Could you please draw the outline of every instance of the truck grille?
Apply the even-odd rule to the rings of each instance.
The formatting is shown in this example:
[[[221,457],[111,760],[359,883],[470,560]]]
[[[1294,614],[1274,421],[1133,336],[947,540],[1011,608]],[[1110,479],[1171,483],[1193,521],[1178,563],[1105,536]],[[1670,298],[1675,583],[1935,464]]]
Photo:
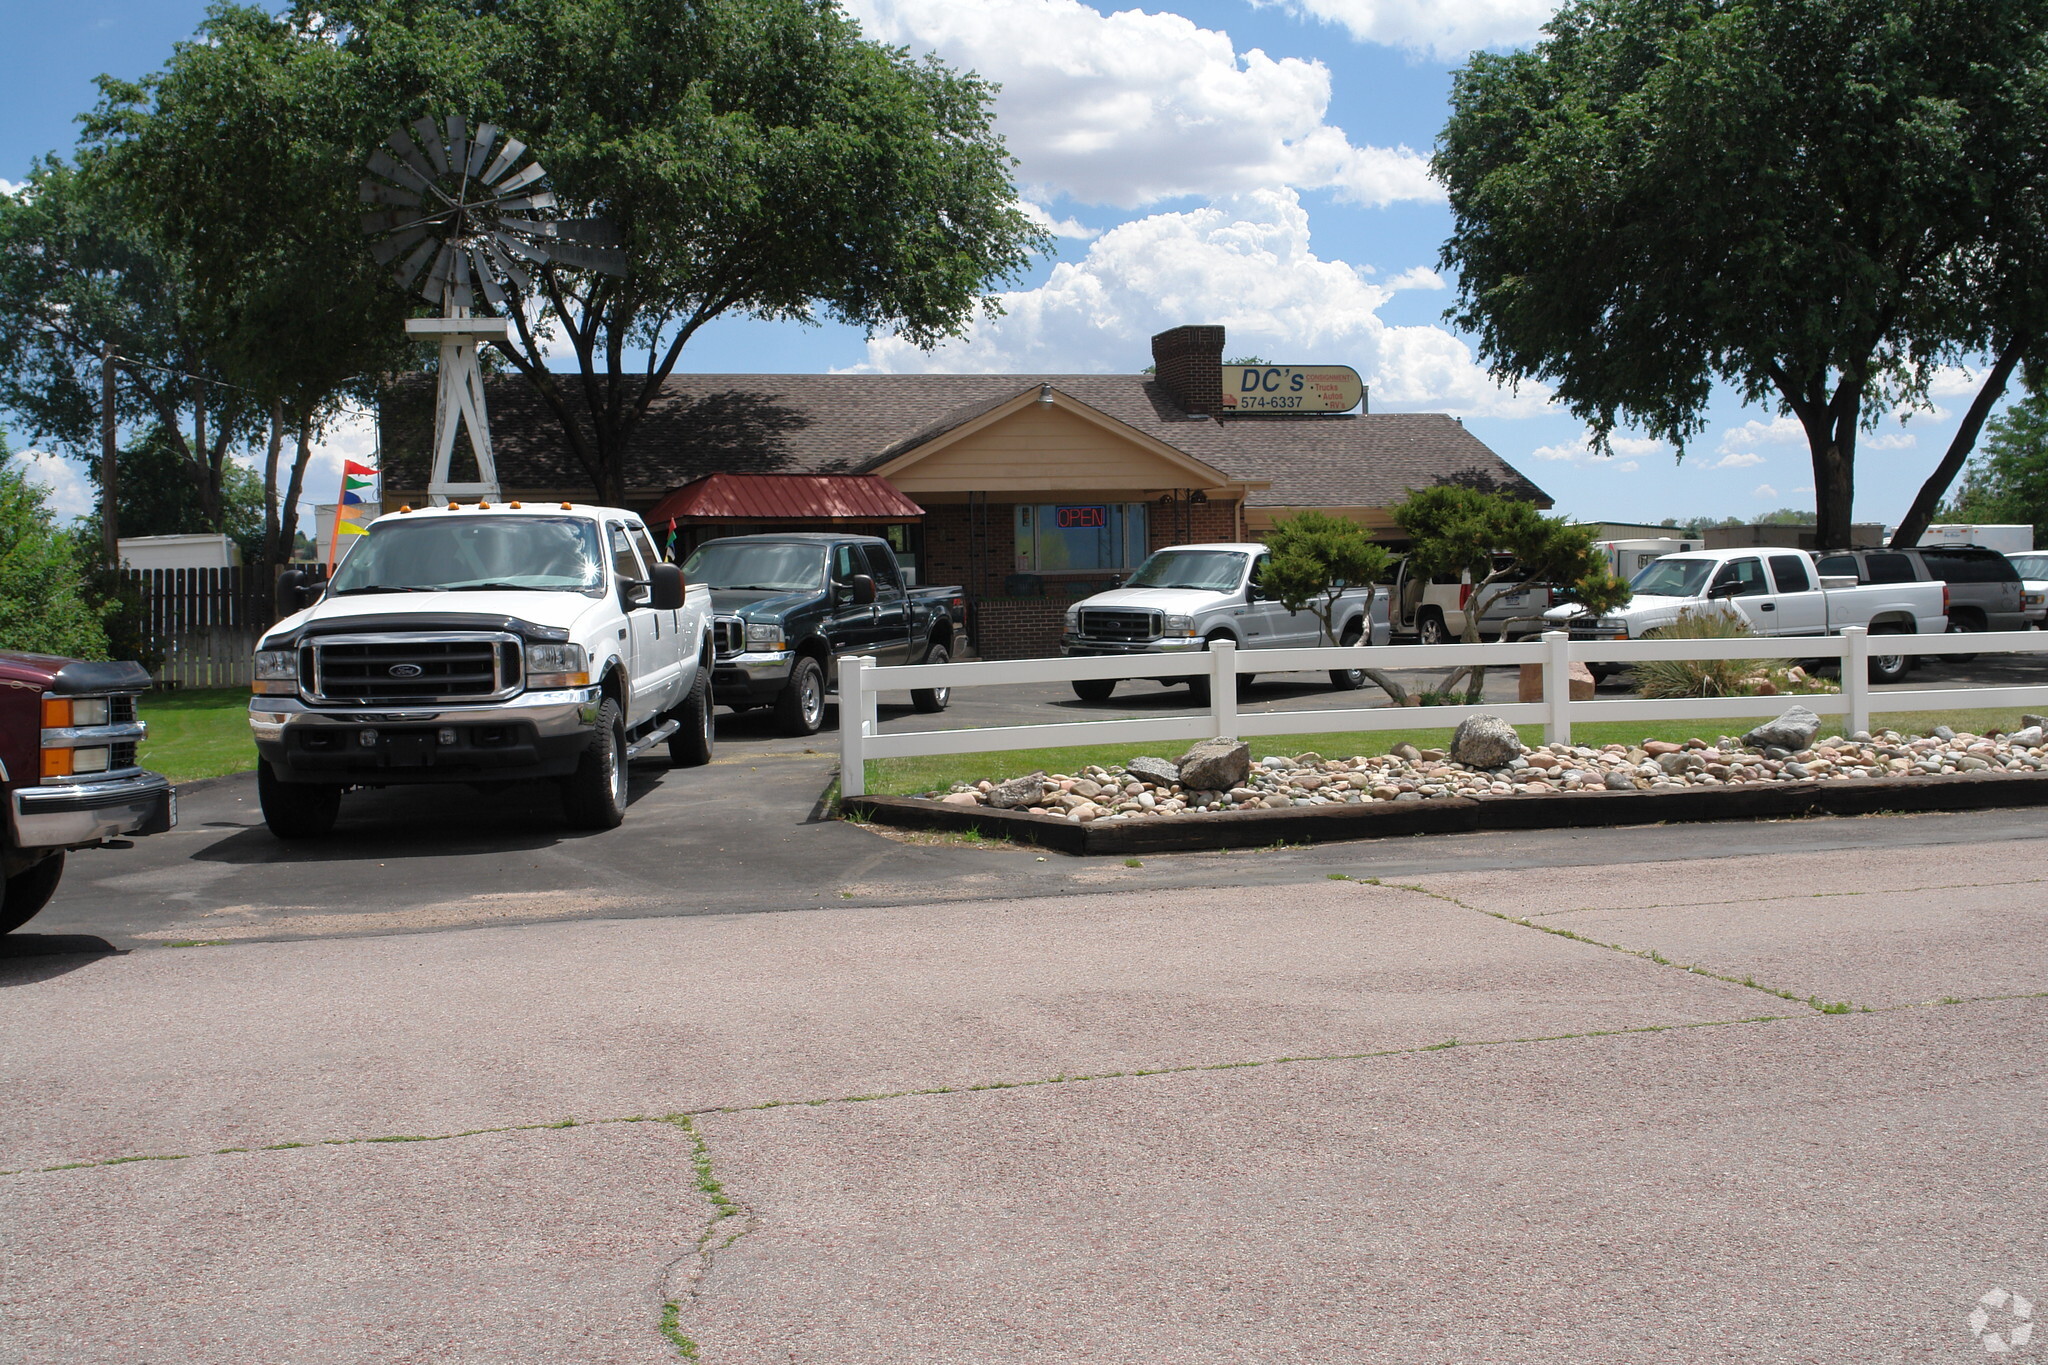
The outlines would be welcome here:
[[[310,681],[309,695],[317,701],[369,705],[490,701],[516,694],[521,681],[521,644],[518,637],[497,632],[442,636],[332,636],[313,639],[301,652],[301,682]]]
[[[1080,635],[1086,638],[1122,641],[1147,641],[1159,638],[1161,631],[1159,614],[1151,611],[1092,609],[1080,613]]]
[[[743,621],[736,617],[721,617],[714,618],[712,625],[715,656],[719,658],[727,658],[745,652],[745,626]]]

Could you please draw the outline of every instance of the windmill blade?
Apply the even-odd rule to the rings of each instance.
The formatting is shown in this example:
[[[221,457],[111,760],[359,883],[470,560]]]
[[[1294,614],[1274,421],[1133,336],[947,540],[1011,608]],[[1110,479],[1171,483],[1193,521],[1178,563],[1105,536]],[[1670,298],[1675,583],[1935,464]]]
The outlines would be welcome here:
[[[387,143],[398,154],[401,160],[416,173],[423,185],[431,187],[435,174],[427,160],[403,128],[394,131]]]
[[[422,197],[416,192],[367,178],[359,182],[359,199],[365,203],[383,203],[417,211],[423,207]]]
[[[372,243],[371,249],[373,257],[379,265],[388,265],[402,253],[421,241],[427,235],[425,227],[411,227]]]
[[[492,262],[504,273],[521,295],[531,294],[533,287],[533,282],[528,272],[493,240],[484,243],[490,253]]]
[[[623,247],[625,235],[613,222],[600,218],[555,220],[551,225],[555,230],[554,235],[562,239],[577,242],[587,246],[613,248]]]
[[[362,215],[360,221],[361,229],[365,235],[376,235],[393,232],[403,228],[409,228],[424,221],[418,210],[393,209],[369,212]]]
[[[456,253],[453,244],[439,241],[437,255],[421,287],[421,292],[432,301],[440,302],[449,276],[452,259]]]
[[[547,264],[550,258],[542,249],[505,232],[493,232],[493,238],[499,246],[509,254],[537,264]]]
[[[627,262],[624,252],[555,241],[544,248],[552,260],[558,264],[610,274],[621,275],[625,273]]]
[[[479,243],[470,248],[474,277],[492,306],[502,312],[509,311],[508,299],[496,278],[487,244]]]
[[[431,181],[417,174],[412,168],[395,159],[384,150],[380,149],[372,153],[366,164],[369,171],[386,179],[417,190],[423,195],[431,192]]]
[[[465,175],[471,179],[478,179],[490,151],[501,131],[496,125],[488,122],[480,126],[471,145],[469,156],[465,165]]]
[[[466,121],[460,114],[450,114],[445,118],[446,136],[446,154],[452,170],[457,176],[465,176],[469,151]]]
[[[401,289],[410,290],[421,271],[440,244],[437,239],[428,235],[394,273]]]
[[[504,175],[526,150],[526,144],[515,138],[508,140],[482,178],[485,184],[495,186],[500,177]]]
[[[533,162],[493,187],[500,194],[508,194],[543,178],[546,173],[544,169],[538,162]]]
[[[451,299],[456,306],[463,309],[472,309],[475,299],[475,293],[471,282],[470,259],[468,251],[458,246],[453,253],[452,262],[453,271]]]
[[[556,207],[559,202],[553,191],[542,191],[535,194],[516,198],[497,201],[494,206],[501,210],[532,210]]]
[[[440,127],[432,117],[422,117],[411,125],[417,133],[419,146],[424,150],[438,177],[447,175],[450,169]]]

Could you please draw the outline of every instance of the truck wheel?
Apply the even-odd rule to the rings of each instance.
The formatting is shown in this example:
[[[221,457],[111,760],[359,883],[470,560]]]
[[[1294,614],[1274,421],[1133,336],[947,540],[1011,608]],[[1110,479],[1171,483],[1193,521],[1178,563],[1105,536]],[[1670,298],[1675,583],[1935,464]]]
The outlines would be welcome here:
[[[1076,696],[1081,700],[1093,702],[1107,701],[1112,695],[1118,681],[1114,679],[1080,679],[1072,681],[1071,686]]]
[[[1357,690],[1363,687],[1367,680],[1364,668],[1331,670],[1329,676],[1332,687],[1336,690]],[[1362,628],[1357,622],[1344,629],[1339,644],[1343,647],[1356,647],[1363,636]]]
[[[1446,642],[1447,636],[1444,620],[1440,614],[1433,610],[1422,615],[1417,622],[1417,643],[1423,645],[1438,645]]]
[[[614,828],[622,823],[626,812],[627,782],[624,728],[618,703],[606,698],[600,707],[597,725],[574,773],[562,781],[562,798],[568,822],[573,828],[597,830]]]
[[[1872,683],[1896,683],[1904,680],[1911,669],[1911,657],[1903,654],[1886,653],[1880,654],[1874,638],[1872,652],[1868,655],[1867,668],[1868,681]],[[1906,633],[1896,627],[1891,627],[1872,631],[1873,636],[1893,636]]]
[[[713,756],[715,740],[715,723],[708,668],[700,666],[696,681],[689,696],[672,717],[679,722],[679,729],[669,740],[669,753],[672,767],[693,767],[708,764]]]
[[[57,888],[65,865],[65,853],[58,852],[5,879],[4,893],[0,893],[0,933],[12,932],[31,919],[45,907]]]
[[[775,714],[778,726],[784,736],[801,737],[817,733],[823,727],[825,690],[823,673],[816,659],[806,656],[796,660],[789,682],[775,701]]]
[[[1985,631],[1987,627],[1983,618],[1967,614],[1960,617],[1951,614],[1947,627],[1947,633],[1979,633]],[[1980,657],[1974,653],[1939,656],[1956,663],[1966,663],[1972,661]]]
[[[946,709],[950,700],[950,688],[914,689],[911,694],[912,703],[915,711],[921,713],[936,713]],[[944,644],[933,643],[921,662],[928,665],[944,664],[950,661],[950,653]]]
[[[267,826],[274,837],[286,840],[317,838],[330,833],[338,816],[342,790],[340,785],[287,783],[277,778],[268,761],[259,764],[258,775],[259,804]]]

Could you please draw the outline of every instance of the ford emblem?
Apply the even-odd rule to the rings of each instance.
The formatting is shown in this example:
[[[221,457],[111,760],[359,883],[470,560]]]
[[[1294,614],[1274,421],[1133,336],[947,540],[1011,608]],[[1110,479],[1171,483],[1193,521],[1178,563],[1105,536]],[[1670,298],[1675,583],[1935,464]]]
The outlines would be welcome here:
[[[389,667],[387,671],[391,677],[408,679],[419,677],[424,670],[419,664],[401,663]]]

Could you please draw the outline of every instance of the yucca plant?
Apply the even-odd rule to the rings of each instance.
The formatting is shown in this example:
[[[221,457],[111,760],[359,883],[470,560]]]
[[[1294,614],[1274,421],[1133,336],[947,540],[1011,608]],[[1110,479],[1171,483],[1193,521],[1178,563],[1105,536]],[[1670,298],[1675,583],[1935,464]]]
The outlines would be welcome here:
[[[1706,660],[1644,660],[1632,664],[1637,693],[1647,699],[1754,695],[1758,678],[1766,672],[1767,661],[1760,659],[1710,659]],[[1653,632],[1655,638],[1728,639],[1752,636],[1748,622],[1737,613],[1720,611],[1704,612],[1687,607],[1676,621]]]

